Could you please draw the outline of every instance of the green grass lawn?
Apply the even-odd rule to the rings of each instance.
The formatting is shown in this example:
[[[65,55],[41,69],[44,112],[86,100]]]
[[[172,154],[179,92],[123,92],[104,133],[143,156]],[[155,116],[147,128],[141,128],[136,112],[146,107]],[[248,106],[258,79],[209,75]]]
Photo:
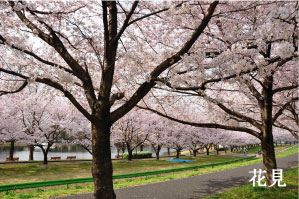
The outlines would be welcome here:
[[[257,154],[260,149],[261,151],[261,147],[251,147],[253,148],[248,148],[248,152],[246,153],[251,154],[249,153],[253,154]],[[275,151],[277,151],[283,148],[286,148],[291,146],[289,145],[277,145],[279,146],[275,146]],[[242,151],[238,151],[234,153],[238,153],[240,154],[244,153],[243,151],[241,152]]]
[[[257,163],[263,160],[260,158],[255,160],[239,162],[226,165],[198,169],[172,173],[168,174],[164,174],[142,177],[127,179],[114,180],[114,189],[120,188],[140,185],[182,178],[209,173],[230,169]],[[45,187],[34,189],[19,190],[7,192],[0,192],[0,199],[23,199],[27,198],[36,199],[44,199],[52,197],[64,196],[89,192],[93,192],[93,183],[83,183],[81,184],[74,184],[67,186]],[[203,156],[201,157],[197,157],[195,163],[173,163],[179,166],[187,166],[182,164],[186,164],[189,166],[196,164],[206,164],[211,162],[204,162],[204,160],[209,161],[215,162],[215,158],[225,158],[225,156]],[[153,160],[135,160],[130,163],[128,163],[130,168],[127,173],[139,172],[133,168],[135,164],[141,166],[147,163],[141,161],[153,161],[149,164],[157,164],[157,161]],[[298,152],[298,146],[291,149],[282,152],[276,155],[277,158],[283,157],[288,155],[293,154]],[[153,170],[158,170],[169,168],[174,168],[172,164],[166,165],[172,162],[159,161],[160,167],[155,169],[152,167]],[[126,163],[119,163],[115,162],[114,165],[115,171],[118,163],[118,170],[124,168]],[[91,163],[79,163],[86,165]],[[284,174],[284,180],[287,175]],[[90,165],[89,165],[88,170],[90,170]],[[221,160],[225,161],[227,160],[223,159]],[[161,166],[165,166],[162,169]],[[289,183],[288,181],[285,182]]]
[[[206,198],[207,199],[238,199],[242,198],[259,199],[298,199],[298,167],[289,170],[283,173],[283,182],[281,183],[286,183],[286,187],[271,188],[271,189],[264,187],[255,187],[254,188],[252,184],[245,185],[235,188],[232,189],[225,192],[214,195]]]
[[[0,165],[0,184],[10,184],[26,182],[47,181],[51,180],[68,179],[76,178],[91,177],[91,162],[66,162],[64,163],[49,163],[48,165],[38,164],[12,164]],[[189,163],[185,163],[169,162],[161,160],[157,161],[154,159],[149,159],[126,161],[128,160],[117,161],[113,161],[114,174],[123,174],[141,172],[159,170],[176,168],[183,167],[221,162],[237,159],[238,157],[229,156],[221,155],[213,155],[209,156],[199,156],[195,158],[191,157],[182,157],[182,159],[193,159],[196,161]]]

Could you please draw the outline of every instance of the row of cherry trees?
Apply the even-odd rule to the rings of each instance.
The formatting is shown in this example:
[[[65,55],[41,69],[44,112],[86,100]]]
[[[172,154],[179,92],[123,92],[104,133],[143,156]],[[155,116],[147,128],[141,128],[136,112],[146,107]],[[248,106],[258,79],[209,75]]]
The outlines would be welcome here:
[[[22,93],[28,97],[24,99],[21,95],[3,96],[0,101],[2,103],[6,102],[6,106],[2,106],[1,112],[2,118],[0,126],[1,130],[0,135],[0,141],[11,142],[11,149],[10,158],[13,159],[13,146],[15,142],[19,142],[27,144],[31,147],[36,146],[40,148],[44,155],[44,165],[48,160],[47,155],[51,146],[55,143],[61,143],[65,142],[78,144],[92,154],[91,139],[91,133],[86,121],[82,115],[76,111],[67,103],[56,99],[45,100],[38,99],[43,96],[38,90]],[[138,147],[142,145],[148,145],[152,147],[156,155],[157,161],[162,147],[176,149],[176,157],[179,158],[180,152],[184,149],[189,149],[195,157],[199,150],[205,149],[208,156],[211,148],[214,147],[218,153],[219,145],[233,147],[242,145],[257,144],[260,142],[255,137],[245,133],[227,132],[213,129],[201,128],[185,125],[148,113],[140,111],[133,111],[113,125],[112,132],[111,146],[115,146],[119,150],[127,150],[129,155],[128,160],[132,160],[132,152]],[[277,131],[275,134],[275,140],[280,142],[293,141],[294,139],[290,134]],[[30,151],[30,160],[33,160],[33,151]]]
[[[298,2],[218,2],[184,1],[138,2],[102,1],[101,3],[80,1],[52,2],[0,1],[0,50],[1,94],[16,93],[33,84],[42,84],[53,88],[63,94],[89,122],[92,130],[93,176],[95,185],[95,198],[111,199],[116,197],[113,189],[110,138],[112,126],[134,108],[137,104],[175,121],[199,127],[223,129],[248,133],[261,140],[263,157],[267,183],[271,184],[272,169],[277,168],[274,152],[272,126],[285,129],[297,136],[295,124],[299,122],[295,107],[299,97],[295,91],[297,87],[296,63],[298,55]],[[174,108],[176,102],[182,107],[189,107],[194,110],[191,114],[198,117],[192,118],[186,116],[185,112]]]
[[[40,148],[42,150],[44,157],[44,164],[48,164],[48,159],[47,157],[50,147],[55,143],[63,142],[69,135],[75,124],[73,115],[70,108],[69,104],[60,99],[50,98],[44,98],[44,94],[40,90],[31,88],[31,90],[25,90],[21,93],[17,95],[12,95],[2,96],[0,102],[2,106],[0,110],[1,115],[0,130],[0,140],[6,142],[11,142],[12,145],[16,142],[20,142],[26,144],[30,147],[30,155],[29,160],[33,160],[33,150],[35,146]],[[13,159],[13,146],[11,146],[10,159]]]

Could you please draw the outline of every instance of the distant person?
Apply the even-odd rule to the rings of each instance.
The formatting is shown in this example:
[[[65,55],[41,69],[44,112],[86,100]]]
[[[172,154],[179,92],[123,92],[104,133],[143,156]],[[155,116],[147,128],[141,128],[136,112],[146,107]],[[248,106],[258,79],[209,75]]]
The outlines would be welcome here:
[[[258,153],[259,156],[261,156],[261,150],[259,150]]]

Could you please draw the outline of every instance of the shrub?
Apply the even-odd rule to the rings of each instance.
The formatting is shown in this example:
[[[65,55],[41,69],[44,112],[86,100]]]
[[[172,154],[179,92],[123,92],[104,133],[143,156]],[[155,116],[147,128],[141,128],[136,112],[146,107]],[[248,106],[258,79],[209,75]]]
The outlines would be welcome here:
[[[225,148],[219,148],[218,152],[219,151],[225,151]]]
[[[138,152],[136,155],[136,152],[133,152],[132,157],[133,159],[146,158],[152,158],[152,152]],[[124,159],[128,159],[128,153],[124,153],[123,156]]]

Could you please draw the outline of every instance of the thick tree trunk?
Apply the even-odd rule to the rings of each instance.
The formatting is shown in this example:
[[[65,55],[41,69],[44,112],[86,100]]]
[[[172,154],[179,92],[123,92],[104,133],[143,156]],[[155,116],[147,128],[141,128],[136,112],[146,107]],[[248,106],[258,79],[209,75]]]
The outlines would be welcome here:
[[[209,155],[209,151],[210,147],[205,147],[206,151],[206,154]]]
[[[179,158],[181,149],[176,149],[176,158]]]
[[[44,149],[42,145],[39,145],[39,146],[41,149],[43,153],[44,158],[43,159],[43,164],[46,164],[44,165],[48,164],[48,160],[47,156],[48,154],[47,150]]]
[[[277,167],[275,155],[274,146],[273,142],[272,141],[271,143],[271,138],[267,138],[269,139],[263,139],[262,142],[262,147],[263,165],[265,171],[266,169],[266,179],[267,185],[271,185],[273,183],[272,180],[272,171],[273,169],[277,169]],[[273,137],[272,140],[273,141]]]
[[[125,145],[127,145],[128,157],[128,161],[131,161],[132,159],[133,154],[132,156],[133,153],[133,149],[130,148],[132,147],[128,144]]]
[[[133,150],[129,150],[128,153],[128,160],[131,161],[133,157]]]
[[[274,146],[272,130],[272,112],[273,96],[272,92],[273,82],[273,77],[271,76],[267,76],[264,80],[264,86],[262,94],[263,96],[263,100],[261,104],[260,103],[261,108],[262,128],[262,134],[261,141],[263,161],[264,170],[266,170],[266,176],[265,174],[267,186],[272,185],[272,171],[273,169],[277,169],[277,166],[275,157]]]
[[[34,147],[35,146],[31,145],[29,147],[30,152],[29,150],[29,161],[33,161],[34,159],[34,155],[33,157],[34,151]]]
[[[197,150],[193,150],[193,157],[196,157],[197,153]]]
[[[43,164],[48,164],[48,160],[47,155],[49,155],[45,152],[43,152],[44,157]]]
[[[214,150],[216,150],[216,154],[219,155],[219,146],[218,145],[214,145]]]
[[[44,164],[48,164],[48,157],[47,157],[50,147],[54,144],[50,142],[49,141],[46,149],[44,149],[42,145],[38,145],[41,149],[43,153],[44,158],[43,163]]]
[[[113,182],[112,177],[113,171],[111,158],[110,139],[110,128],[112,127],[105,122],[101,122],[101,123],[96,125],[92,125],[92,137],[93,135],[92,143],[93,155],[92,168],[92,172],[94,180],[95,189],[94,194],[95,199],[115,199],[116,197],[113,188]]]
[[[156,160],[159,160],[159,155],[161,148],[161,147],[162,146],[158,145],[157,149],[155,153],[156,153]]]
[[[13,158],[14,151],[14,147],[15,149],[14,144],[15,146],[15,140],[11,140],[10,143],[10,150],[9,159],[12,160],[13,160],[14,156]]]
[[[167,153],[169,157],[170,155],[170,148],[167,148]]]

